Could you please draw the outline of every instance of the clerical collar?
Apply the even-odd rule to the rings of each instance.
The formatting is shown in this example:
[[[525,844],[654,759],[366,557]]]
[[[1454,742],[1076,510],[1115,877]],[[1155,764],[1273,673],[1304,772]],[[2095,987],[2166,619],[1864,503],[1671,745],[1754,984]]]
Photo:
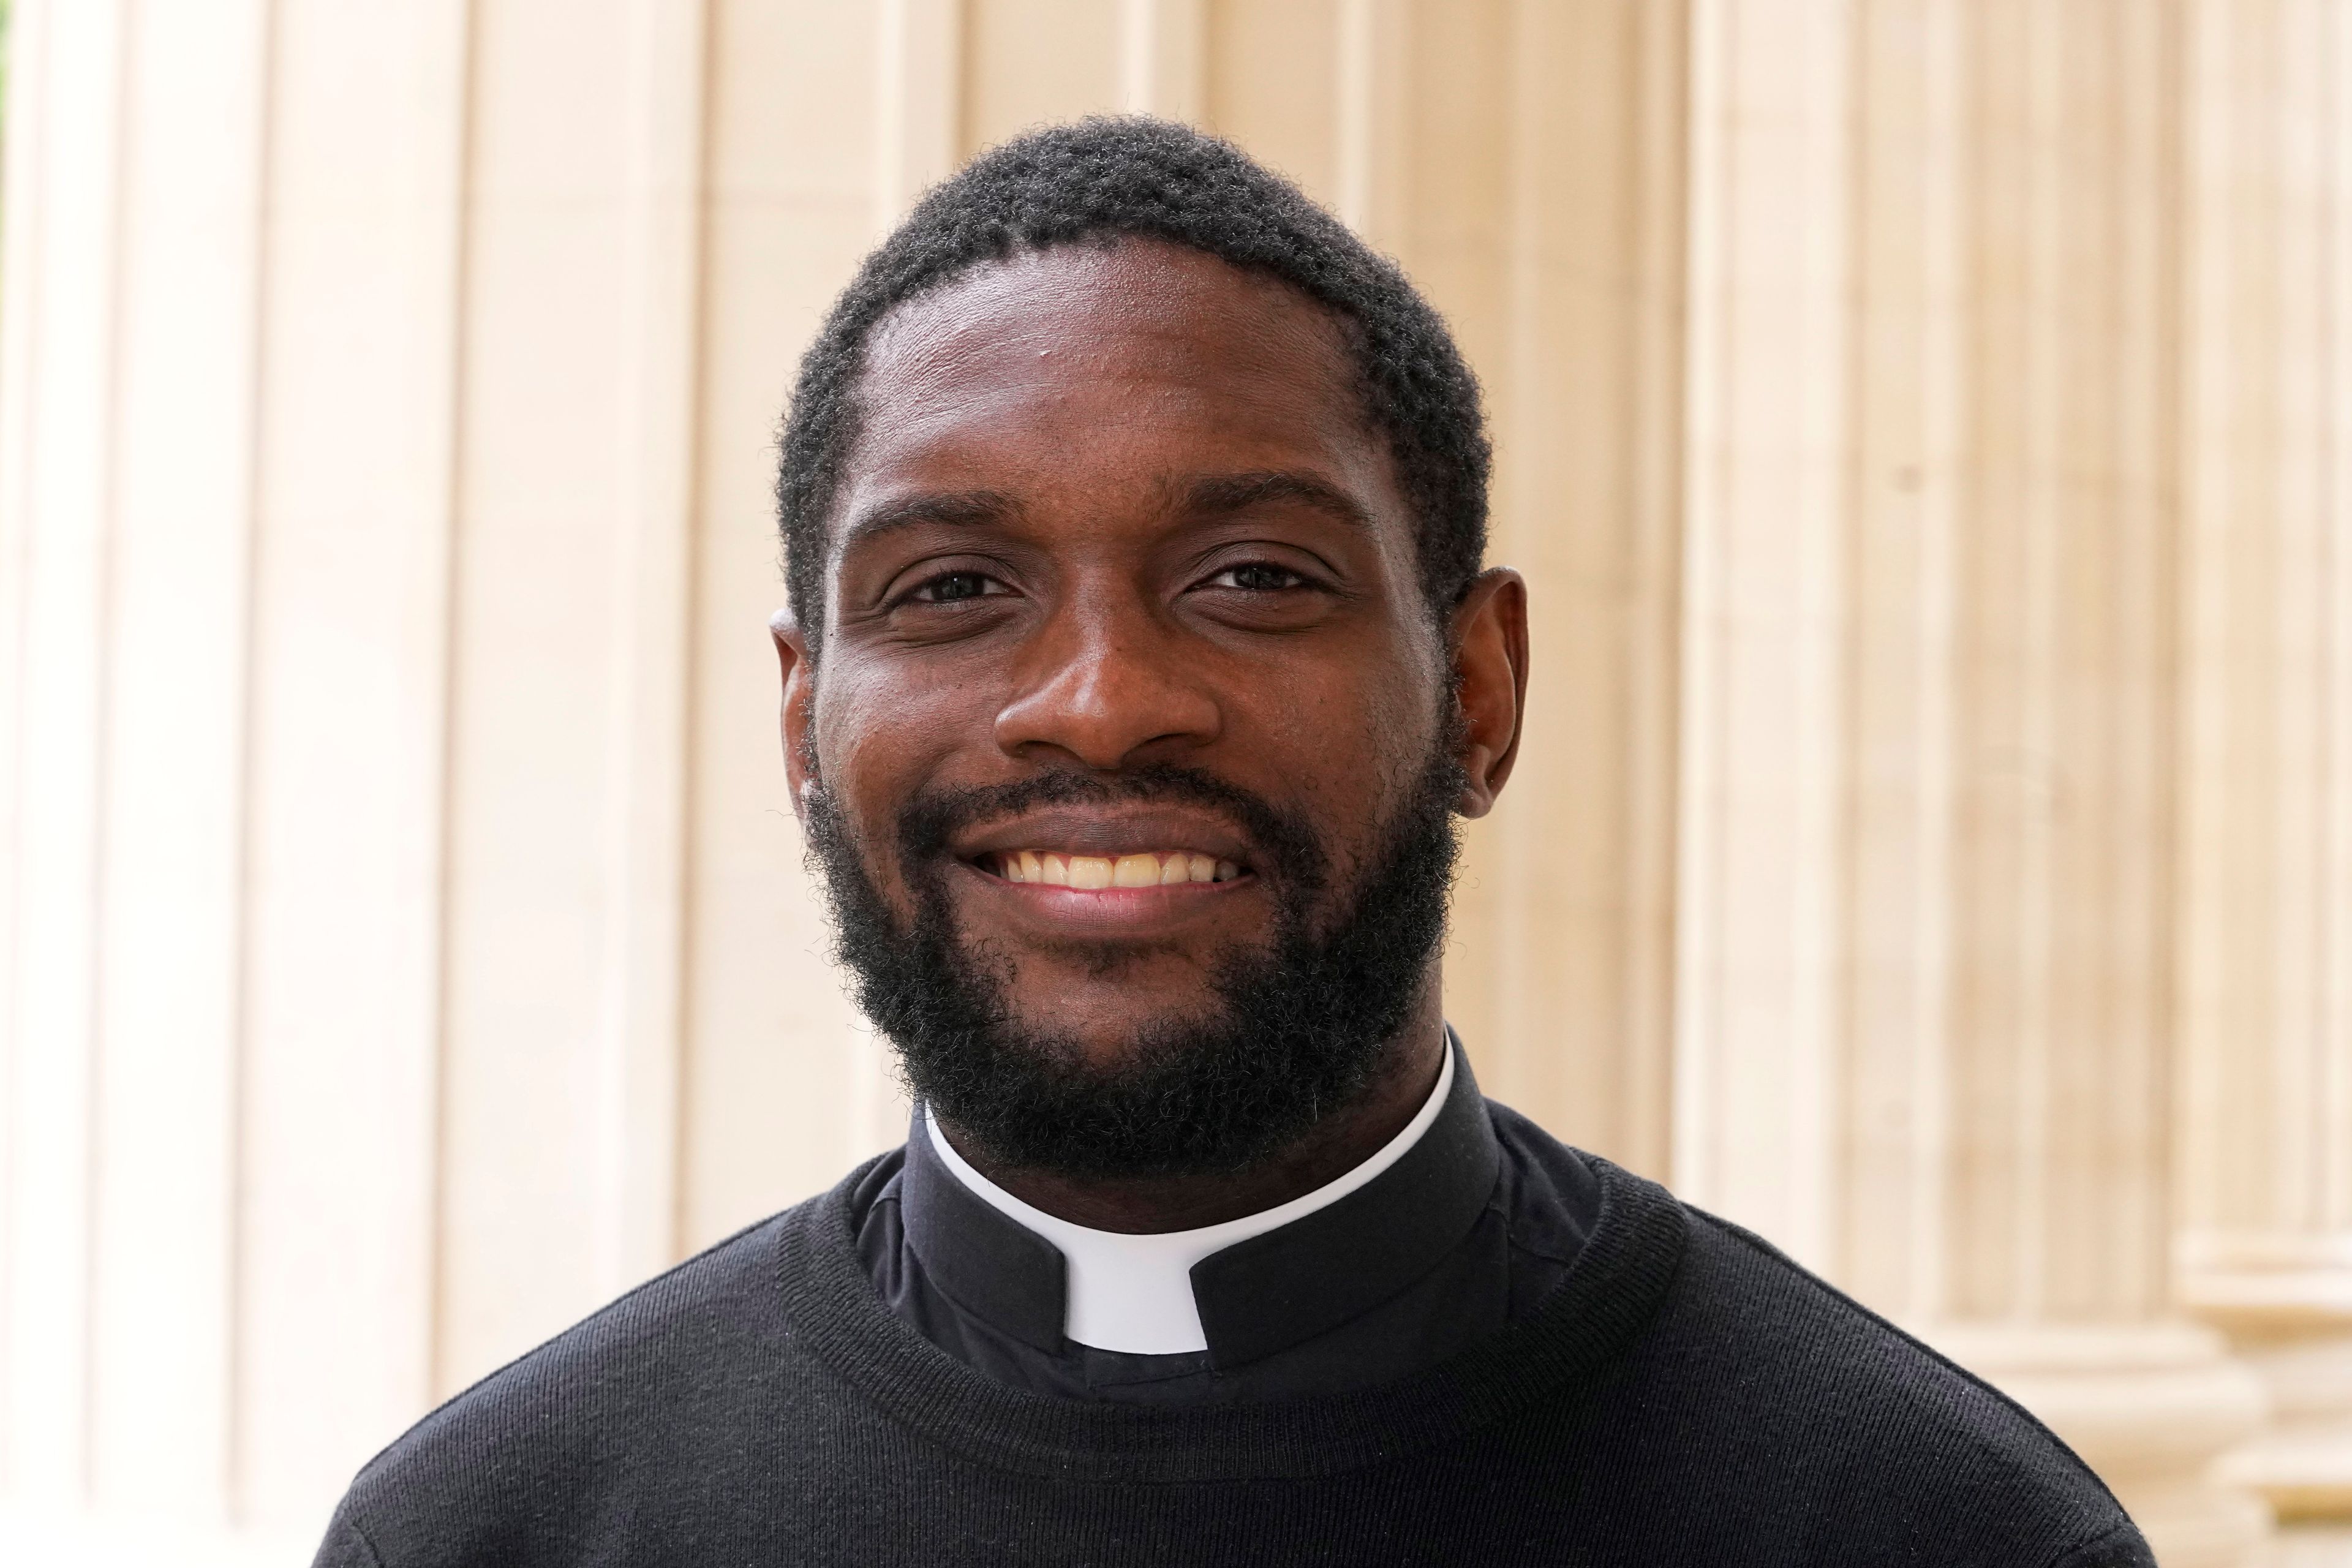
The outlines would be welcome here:
[[[1207,1352],[1213,1366],[1242,1365],[1338,1326],[1398,1292],[1462,1239],[1488,1201],[1500,1167],[1499,1150],[1465,1058],[1452,1034],[1438,1083],[1412,1122],[1377,1153],[1327,1186],[1264,1213],[1195,1231],[1135,1237],[1078,1227],[1022,1203],[971,1169],[919,1110],[908,1141],[900,1203],[908,1240],[938,1286],[1010,1336],[1055,1353],[1070,1342],[1129,1353]]]

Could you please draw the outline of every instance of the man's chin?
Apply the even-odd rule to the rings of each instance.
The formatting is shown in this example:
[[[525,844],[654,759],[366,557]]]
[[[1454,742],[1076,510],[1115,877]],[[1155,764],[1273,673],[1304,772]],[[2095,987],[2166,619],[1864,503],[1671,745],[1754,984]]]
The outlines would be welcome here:
[[[1139,1031],[1157,1023],[1217,1016],[1223,1008],[1216,989],[1216,974],[1265,955],[1233,943],[1201,953],[1188,944],[1085,942],[1029,944],[1010,952],[1004,944],[963,942],[961,949],[968,965],[994,974],[1006,994],[1008,1012],[1023,1027]]]
[[[1104,1084],[1185,1054],[1181,1042],[1222,1037],[1237,1026],[1229,1007],[1198,972],[1187,966],[1179,984],[1163,987],[1150,984],[1153,964],[1144,957],[1127,953],[1108,958],[1101,967],[1075,972],[1045,966],[1026,969],[1003,990],[1003,1014],[994,1035],[1011,1049],[1051,1068],[1076,1071]]]
[[[1074,1028],[1070,1019],[1058,1015],[1040,1017],[1014,1016],[1006,1033],[1024,1043],[1012,1048],[1034,1056],[1043,1067],[1067,1072],[1100,1088],[1112,1088],[1160,1068],[1187,1054],[1181,1046],[1171,1047],[1170,1039],[1219,1033],[1230,1021],[1205,1015],[1162,1020],[1158,1028],[1103,1026],[1099,1022]]]

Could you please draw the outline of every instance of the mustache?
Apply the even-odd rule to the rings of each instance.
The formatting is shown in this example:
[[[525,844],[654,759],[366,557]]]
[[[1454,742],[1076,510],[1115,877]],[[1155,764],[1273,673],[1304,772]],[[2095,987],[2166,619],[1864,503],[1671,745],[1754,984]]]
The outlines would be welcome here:
[[[1076,805],[1181,804],[1219,813],[1239,827],[1260,858],[1261,868],[1271,868],[1303,893],[1319,889],[1328,878],[1328,860],[1312,826],[1302,816],[1283,810],[1263,797],[1200,769],[1160,763],[1112,774],[1062,768],[1005,784],[927,791],[910,800],[898,816],[897,833],[900,853],[911,866],[940,857],[956,834],[977,824],[1041,807]]]

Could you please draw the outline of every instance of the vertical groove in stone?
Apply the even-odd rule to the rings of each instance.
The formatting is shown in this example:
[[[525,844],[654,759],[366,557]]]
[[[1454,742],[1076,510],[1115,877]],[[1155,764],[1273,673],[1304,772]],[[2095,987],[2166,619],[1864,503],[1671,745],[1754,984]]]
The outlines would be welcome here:
[[[10,869],[0,900],[0,1490],[14,1488],[16,1447],[22,1431],[14,1408],[14,1362],[24,1341],[14,1331],[22,1230],[22,1121],[30,1036],[19,1005],[23,978],[19,947],[26,922],[24,805],[26,794],[27,679],[34,653],[29,634],[34,552],[31,471],[38,455],[31,394],[38,383],[42,331],[39,258],[45,219],[47,6],[37,2],[13,15],[13,74],[7,105],[4,190],[9,194],[8,219],[0,236],[0,863]]]
[[[894,225],[924,188],[942,178],[974,148],[967,123],[968,29],[965,0],[877,0],[877,18],[880,39],[877,99],[876,226],[878,234]]]
[[[96,1422],[92,1419],[98,1377],[96,1324],[100,1250],[107,1217],[99,1189],[102,1158],[102,1044],[108,1021],[105,937],[112,858],[106,806],[114,784],[114,712],[121,673],[114,646],[117,627],[123,359],[123,284],[129,155],[135,109],[130,93],[141,0],[113,0],[115,26],[107,111],[111,119],[104,187],[109,209],[100,278],[102,383],[93,441],[97,468],[91,519],[95,535],[92,635],[89,648],[92,670],[89,915],[78,982],[86,994],[78,1048],[79,1158],[71,1178],[79,1189],[83,1223],[72,1279],[82,1309],[73,1334],[75,1394],[69,1441],[74,1491],[79,1500],[90,1501],[98,1466]]]
[[[444,304],[445,357],[429,395],[447,399],[431,421],[438,439],[428,467],[441,508],[434,521],[425,574],[434,595],[429,626],[418,650],[431,659],[427,687],[436,696],[422,756],[430,773],[422,798],[429,802],[421,828],[432,866],[427,903],[417,936],[425,984],[417,992],[424,1100],[429,1127],[426,1221],[415,1239],[427,1302],[423,1317],[423,1370],[430,1399],[441,1399],[467,1382],[450,1354],[449,1267],[451,1072],[450,974],[456,959],[450,936],[456,865],[457,716],[463,648],[460,614],[468,372],[467,320],[477,190],[475,174],[481,23],[477,0],[448,0],[451,81],[448,216]]]
[[[1635,297],[1638,304],[1633,387],[1627,399],[1635,420],[1630,560],[1633,669],[1626,695],[1628,762],[1624,788],[1629,808],[1622,868],[1625,890],[1619,920],[1628,935],[1622,973],[1627,989],[1620,1035],[1629,1063],[1620,1099],[1626,1121],[1617,1144],[1626,1161],[1647,1173],[1671,1170],[1676,787],[1680,775],[1675,700],[1679,685],[1684,447],[1685,296],[1688,174],[1688,26],[1685,8],[1643,5],[1633,19],[1638,53]]]
[[[268,14],[258,0],[197,16],[163,5],[136,9],[120,41],[126,107],[119,157],[121,254],[114,265],[108,583],[106,763],[98,798],[106,850],[91,939],[97,982],[93,1041],[89,1413],[91,1495],[102,1504],[135,1495],[188,1509],[220,1510],[230,1461],[243,914],[241,826],[245,815],[259,216]]]
[[[1527,573],[1535,622],[1526,728],[1513,780],[1490,819],[1469,826],[1446,963],[1447,1003],[1490,1090],[1582,1145],[1654,1174],[1665,1170],[1670,994],[1675,571],[1680,449],[1682,30],[1680,7],[1596,3],[1418,6],[1405,47],[1402,172],[1381,196],[1402,216],[1379,234],[1447,316],[1485,386],[1497,453],[1489,560]]]
[[[1200,120],[1204,105],[1205,0],[1120,0],[1119,110],[1187,121]]]
[[[2352,1216],[2345,1199],[2352,1150],[2352,1031],[2341,1009],[2346,871],[2347,646],[2345,432],[2352,427],[2352,377],[2347,371],[2343,238],[2352,201],[2346,175],[2344,100],[2352,74],[2341,8],[2319,0],[2200,5],[2189,76],[2190,287],[2184,295],[2187,357],[2182,910],[2179,932],[2182,997],[2180,1294],[2189,1306],[2229,1332],[2268,1384],[2277,1414],[2272,1426],[2231,1461],[2231,1474],[2267,1495],[2287,1523],[2298,1563],[2330,1561],[2323,1535],[2352,1521]]]
[[[2322,889],[2325,939],[2317,1027],[2328,1048],[2323,1101],[2331,1125],[2352,1129],[2352,21],[2339,6],[2322,9],[2325,83],[2322,282],[2327,359],[2323,392],[2327,410],[2323,440],[2323,624],[2326,630],[2321,717],[2324,731],[2320,785],[2326,807],[2326,850],[2316,869]],[[2327,1224],[2352,1229],[2352,1136],[2345,1136],[2327,1149],[2320,1200]]]
[[[227,1231],[224,1284],[227,1299],[222,1345],[220,1496],[221,1512],[234,1521],[246,1490],[247,1412],[240,1396],[246,1377],[247,1218],[241,1198],[251,1178],[247,1155],[252,1063],[249,987],[253,970],[250,916],[256,882],[253,838],[257,748],[253,720],[257,689],[256,618],[261,526],[261,468],[268,363],[269,237],[280,0],[262,0],[256,112],[248,342],[249,362],[243,480],[236,666],[238,721],[236,796],[230,1035],[232,1053]]]
[[[598,1276],[611,1295],[677,1260],[684,925],[693,552],[698,499],[694,454],[698,406],[707,13],[703,0],[642,0],[630,16],[637,41],[630,66],[630,166],[624,277],[625,384],[615,438],[624,455],[613,588],[616,614],[608,655],[614,699],[607,715],[607,763],[611,777],[603,856],[608,900],[599,1040]]]
[[[405,1242],[420,1299],[415,1304],[415,1372],[426,1400],[442,1397],[447,1389],[445,1248],[448,1197],[446,1171],[452,846],[454,724],[459,652],[457,608],[465,433],[466,344],[478,42],[478,0],[446,0],[439,12],[442,82],[445,142],[437,148],[446,174],[444,231],[434,237],[445,270],[425,284],[428,331],[434,331],[437,362],[427,372],[424,472],[432,506],[418,580],[425,597],[416,645],[430,710],[419,716],[417,852],[426,867],[422,903],[408,936],[416,979],[409,1032],[416,1111],[425,1128],[418,1224]]]
[[[14,326],[30,337],[18,384],[25,470],[15,524],[22,529],[21,670],[15,755],[13,1035],[5,1149],[8,1251],[5,1318],[5,1458],[12,1487],[72,1502],[83,1500],[91,1477],[92,1311],[96,1264],[99,1047],[103,1027],[104,805],[109,785],[117,437],[128,38],[136,26],[122,4],[27,8],[26,76],[44,119],[37,132],[40,170],[11,205],[33,231],[22,271],[6,279]]]
[[[1968,310],[1959,253],[1965,188],[1959,109],[1968,71],[1958,8],[1948,0],[1884,0],[1864,9],[1859,66],[1854,377],[1868,392],[1855,399],[1852,462],[1853,615],[1845,660],[1850,672],[1845,942],[1853,954],[1838,1018],[1851,1098],[1841,1186],[1848,1210],[1839,1274],[1866,1300],[1912,1314],[1941,1311],[1947,1292],[1951,857],[1950,729],[1956,704],[1952,577],[1958,497],[1960,357]]]
[[[1832,1189],[1843,1100],[1836,1045],[1845,701],[1840,659],[1850,614],[1846,558],[1853,157],[1854,16],[1844,10],[1723,0],[1698,5],[1693,29],[1692,160],[1682,672],[1675,1172],[1687,1195],[1764,1229],[1809,1266],[1831,1268],[1842,1246]]]

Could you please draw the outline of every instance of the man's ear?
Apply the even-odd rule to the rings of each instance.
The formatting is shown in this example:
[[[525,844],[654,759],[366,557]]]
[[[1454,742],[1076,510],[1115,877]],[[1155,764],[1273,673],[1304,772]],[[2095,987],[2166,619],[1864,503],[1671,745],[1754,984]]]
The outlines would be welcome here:
[[[1455,690],[1464,721],[1459,754],[1466,782],[1456,809],[1466,818],[1486,816],[1510,774],[1519,742],[1528,674],[1528,649],[1526,588],[1522,575],[1509,568],[1492,568],[1475,578],[1450,616],[1449,638]]]
[[[804,799],[811,782],[807,769],[808,743],[814,719],[813,668],[805,637],[789,607],[777,610],[768,623],[780,662],[782,683],[780,726],[791,799],[795,816],[805,821]]]

